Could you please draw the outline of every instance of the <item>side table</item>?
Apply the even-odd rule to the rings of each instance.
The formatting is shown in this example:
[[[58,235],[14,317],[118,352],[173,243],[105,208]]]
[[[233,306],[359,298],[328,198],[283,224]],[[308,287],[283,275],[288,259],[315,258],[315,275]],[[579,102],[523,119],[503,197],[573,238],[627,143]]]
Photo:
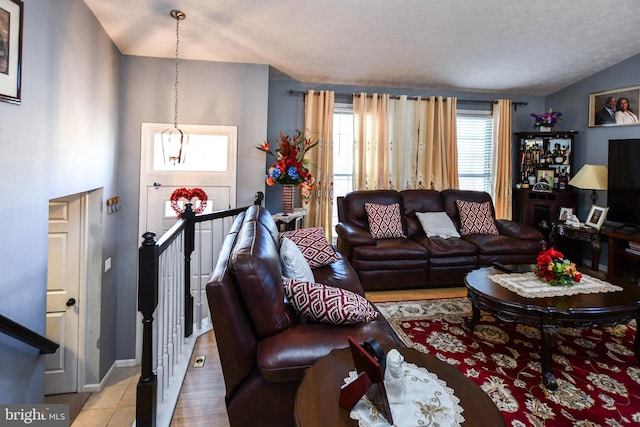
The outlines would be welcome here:
[[[308,369],[298,389],[295,402],[294,417],[297,427],[326,427],[357,426],[358,422],[351,419],[348,412],[339,406],[339,398],[341,386],[350,371],[355,369],[349,347],[332,351],[327,355],[318,359],[314,365]],[[441,361],[431,354],[422,353],[414,348],[396,348],[404,356],[406,361],[423,367],[435,374],[454,390],[464,411],[462,414],[466,421],[461,425],[465,427],[498,427],[506,425],[501,413],[488,395],[454,366]],[[386,353],[392,346],[383,346]]]
[[[602,231],[596,228],[587,226],[582,226],[578,227],[569,225],[564,222],[554,222],[549,237],[551,246],[555,246],[558,242],[558,237],[563,237],[569,239],[590,242],[591,244],[592,252],[591,269],[598,272],[598,267],[601,249],[601,239]]]
[[[293,213],[279,213],[271,215],[276,223],[277,227],[280,232],[284,231],[288,231],[302,228],[304,219],[307,213],[306,209],[295,209]]]

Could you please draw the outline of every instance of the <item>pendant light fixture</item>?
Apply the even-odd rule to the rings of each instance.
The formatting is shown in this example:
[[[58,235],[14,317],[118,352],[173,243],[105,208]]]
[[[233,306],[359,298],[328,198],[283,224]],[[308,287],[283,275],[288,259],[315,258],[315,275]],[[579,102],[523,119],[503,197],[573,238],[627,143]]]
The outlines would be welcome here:
[[[175,62],[175,103],[173,127],[164,130],[161,135],[162,139],[163,157],[165,163],[169,163],[174,165],[177,163],[184,163],[186,151],[188,143],[189,135],[183,131],[178,126],[178,105],[179,67],[179,25],[180,21],[186,18],[185,12],[177,10],[172,10],[169,15],[176,20],[176,39]]]

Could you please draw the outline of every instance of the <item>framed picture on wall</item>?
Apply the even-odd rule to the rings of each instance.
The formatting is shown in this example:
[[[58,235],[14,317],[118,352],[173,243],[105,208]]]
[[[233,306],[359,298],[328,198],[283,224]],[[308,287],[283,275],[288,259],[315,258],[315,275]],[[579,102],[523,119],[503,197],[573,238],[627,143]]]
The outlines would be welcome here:
[[[21,102],[21,74],[22,52],[23,2],[19,0],[0,0],[0,100],[18,104]]]
[[[590,94],[589,115],[589,127],[602,127],[640,124],[638,114],[640,107],[640,86],[630,87],[599,92]]]

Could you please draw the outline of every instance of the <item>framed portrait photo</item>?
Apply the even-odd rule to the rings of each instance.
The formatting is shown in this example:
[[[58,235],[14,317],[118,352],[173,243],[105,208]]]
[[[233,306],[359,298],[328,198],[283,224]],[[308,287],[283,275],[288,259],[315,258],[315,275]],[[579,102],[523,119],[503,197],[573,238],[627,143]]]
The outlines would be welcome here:
[[[607,207],[602,207],[594,205],[593,204],[585,222],[585,225],[593,227],[600,229],[606,218],[607,213],[609,208]]]
[[[550,168],[546,169],[541,168],[537,170],[537,183],[544,182],[547,184],[552,187],[554,183],[555,169]]]
[[[640,107],[640,86],[631,87],[609,90],[590,94],[589,113],[589,127],[603,127],[629,125],[635,125],[640,124],[638,115]]]
[[[21,103],[21,75],[22,53],[23,13],[23,2],[20,0],[0,0],[0,100],[17,104]]]
[[[560,209],[559,216],[559,220],[564,222],[565,221],[574,214],[574,208],[568,207],[561,207]]]

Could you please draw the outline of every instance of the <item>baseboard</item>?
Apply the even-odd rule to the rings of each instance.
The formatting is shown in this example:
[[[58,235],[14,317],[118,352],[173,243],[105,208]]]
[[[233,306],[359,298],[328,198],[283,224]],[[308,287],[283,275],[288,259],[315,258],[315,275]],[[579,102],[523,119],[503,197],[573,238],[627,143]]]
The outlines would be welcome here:
[[[98,384],[85,384],[78,392],[99,392],[103,390],[106,383],[113,372],[116,368],[127,367],[132,367],[136,366],[135,359],[125,359],[123,360],[116,360],[112,365],[107,373],[103,378]]]
[[[107,373],[100,382],[101,383],[95,384],[85,384],[79,392],[98,392],[102,391],[107,380],[112,373],[116,366],[115,361],[110,368]]]
[[[132,367],[137,366],[136,361],[135,359],[125,359],[123,360],[116,360],[115,364],[117,368],[124,367]]]

